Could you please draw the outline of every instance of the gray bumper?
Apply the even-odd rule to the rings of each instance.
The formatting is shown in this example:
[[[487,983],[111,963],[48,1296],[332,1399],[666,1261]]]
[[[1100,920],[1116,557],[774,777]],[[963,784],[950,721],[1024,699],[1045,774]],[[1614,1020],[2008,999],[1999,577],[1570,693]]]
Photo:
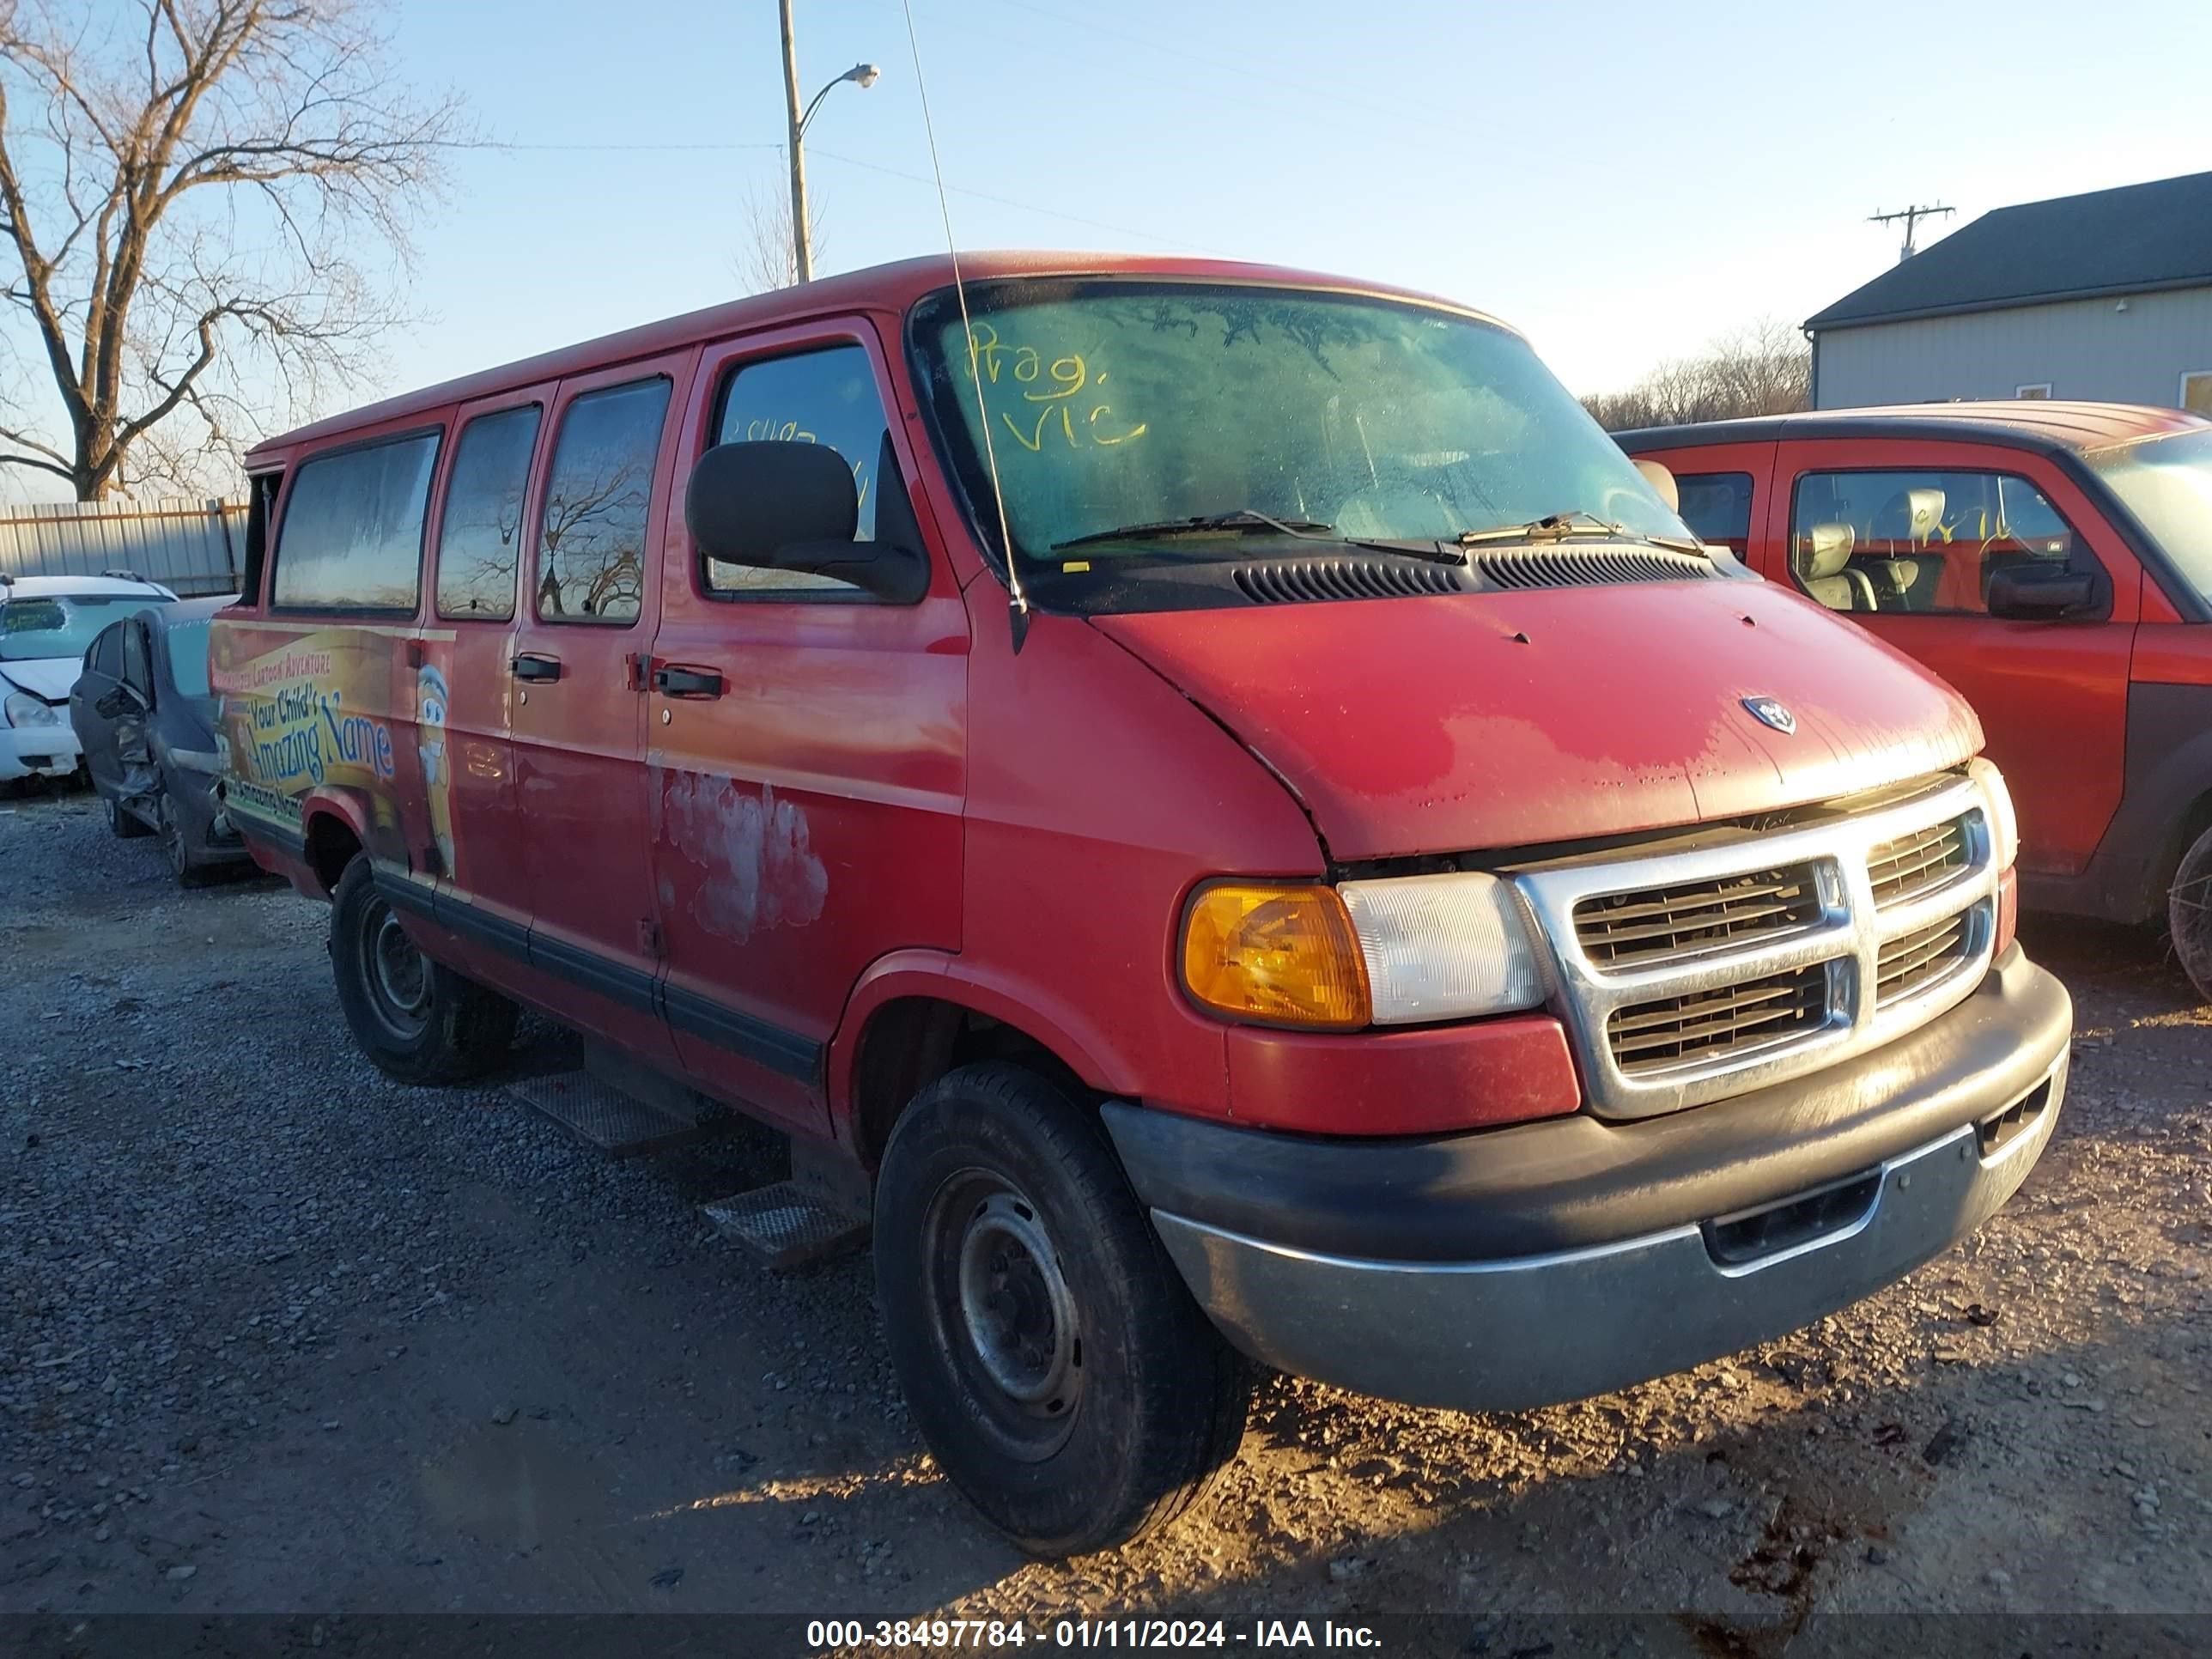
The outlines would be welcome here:
[[[1974,1229],[2011,1196],[2031,1170],[2052,1131],[2065,1070],[2062,1061],[2032,1127],[1984,1158],[1973,1125],[1885,1164],[1857,1215],[1774,1255],[1732,1262],[1717,1260],[1700,1224],[1565,1254],[1467,1263],[1395,1263],[1304,1254],[1162,1213],[1155,1218],[1163,1241],[1201,1304],[1240,1348],[1280,1369],[1381,1397],[1468,1411],[1519,1409],[1588,1397],[1692,1366],[1796,1330],[1891,1283]]]
[[[2020,1188],[2054,1132],[2066,1080],[2069,1010],[2062,988],[2014,953],[1972,1006],[1932,1024],[1917,1045],[1950,1062],[1908,1070],[1887,1054],[1869,1056],[1822,1083],[1832,1101],[1808,1103],[1802,1086],[1767,1110],[1750,1096],[1616,1131],[1583,1119],[1504,1132],[1533,1147],[1565,1146],[1577,1169],[1592,1134],[1682,1137],[1710,1113],[1738,1116],[1742,1144],[1677,1188],[1671,1218],[1571,1246],[1482,1251],[1475,1260],[1282,1243],[1282,1235],[1331,1224],[1309,1204],[1279,1210],[1280,1227],[1197,1217],[1188,1176],[1175,1195],[1139,1121],[1164,1115],[1109,1105],[1107,1118],[1167,1249],[1199,1303],[1238,1347],[1276,1368],[1387,1399],[1466,1411],[1521,1409],[1591,1396],[1692,1366],[1790,1333],[1892,1283],[1979,1225]],[[1846,1123],[1842,1101],[1857,1099],[1856,1136],[1914,1119],[1934,1097],[1949,1121],[1869,1157],[1771,1185],[1741,1209],[1696,1199],[1727,1193],[1765,1135],[1820,1141],[1820,1109]],[[1478,1170],[1510,1162],[1508,1144],[1477,1135],[1423,1146],[1430,1179],[1403,1181],[1368,1215],[1413,1212],[1448,1232],[1458,1205],[1434,1206],[1447,1152]],[[1638,1209],[1653,1187],[1635,1178],[1642,1153],[1607,1179],[1620,1183],[1610,1203],[1591,1192],[1513,1219],[1512,1233],[1531,1237],[1562,1214],[1586,1227]],[[1283,1149],[1303,1173],[1315,1161],[1402,1158],[1384,1146],[1334,1148],[1301,1139]],[[1984,1042],[2009,1024],[2014,1042],[2005,1065],[1988,1066]],[[1869,1112],[1869,1083],[1881,1086],[1889,1109]],[[1248,1164],[1262,1185],[1279,1186],[1275,1173]],[[1513,1209],[1502,1191],[1483,1210]]]

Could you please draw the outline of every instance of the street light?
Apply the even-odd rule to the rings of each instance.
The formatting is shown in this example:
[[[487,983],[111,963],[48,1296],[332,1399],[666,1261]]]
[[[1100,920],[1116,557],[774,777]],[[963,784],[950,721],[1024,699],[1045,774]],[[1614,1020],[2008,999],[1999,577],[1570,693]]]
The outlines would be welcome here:
[[[824,86],[802,110],[799,101],[797,66],[791,0],[779,0],[788,114],[793,245],[796,280],[802,284],[811,280],[811,270],[802,142],[805,131],[823,100],[837,85],[851,81],[865,89],[879,79],[880,70],[873,64],[860,63]]]
[[[873,64],[863,63],[856,65],[823,87],[808,105],[799,124],[799,129],[802,136],[824,98],[838,85],[848,82],[855,83],[864,89],[872,87],[880,76],[880,69]]]

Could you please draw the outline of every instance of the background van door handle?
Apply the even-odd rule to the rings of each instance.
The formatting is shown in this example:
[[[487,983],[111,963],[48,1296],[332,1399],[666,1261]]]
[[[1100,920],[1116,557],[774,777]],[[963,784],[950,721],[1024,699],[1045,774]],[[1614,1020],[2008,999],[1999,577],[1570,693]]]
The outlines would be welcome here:
[[[722,695],[723,678],[719,671],[662,665],[653,670],[654,688],[665,695],[675,697],[714,698]]]
[[[525,681],[556,681],[561,678],[562,665],[558,659],[538,655],[524,654],[514,657],[511,661],[511,671],[514,678]]]

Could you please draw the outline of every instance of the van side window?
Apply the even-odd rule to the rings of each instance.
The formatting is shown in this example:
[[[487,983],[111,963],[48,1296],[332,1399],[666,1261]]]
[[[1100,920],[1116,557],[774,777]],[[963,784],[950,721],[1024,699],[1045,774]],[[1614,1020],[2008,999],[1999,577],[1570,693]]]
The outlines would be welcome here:
[[[654,470],[671,386],[664,377],[586,393],[569,403],[562,418],[541,520],[535,589],[537,614],[543,622],[626,626],[638,617],[646,577],[644,555]]]
[[[411,615],[416,608],[428,489],[441,432],[419,432],[309,459],[298,466],[278,531],[272,603],[279,608],[388,611]]]
[[[245,539],[245,563],[239,580],[242,602],[248,606],[258,606],[266,568],[270,525],[275,502],[282,486],[282,471],[253,475],[249,483],[249,502]]]
[[[1838,611],[1985,615],[1989,580],[2000,570],[2033,563],[2094,573],[2095,559],[2048,499],[2027,479],[2004,473],[1932,471],[1810,472],[1799,477],[1794,494],[1789,566],[1797,586],[1820,603]]]
[[[1709,544],[1724,545],[1741,556],[1747,551],[1753,483],[1751,474],[1741,472],[1676,475],[1680,516],[1701,541]]]
[[[447,487],[436,563],[436,608],[441,617],[507,620],[513,617],[520,561],[524,496],[542,410],[535,404],[485,414],[470,421],[461,432]]]
[[[836,450],[854,471],[859,508],[855,540],[874,540],[887,421],[867,351],[854,343],[741,364],[732,371],[724,387],[714,442],[787,441],[823,444]],[[702,581],[708,594],[743,598],[791,594],[865,596],[862,590],[838,579],[806,572],[782,571],[709,560],[702,560]],[[903,483],[894,477],[890,485],[903,490]]]

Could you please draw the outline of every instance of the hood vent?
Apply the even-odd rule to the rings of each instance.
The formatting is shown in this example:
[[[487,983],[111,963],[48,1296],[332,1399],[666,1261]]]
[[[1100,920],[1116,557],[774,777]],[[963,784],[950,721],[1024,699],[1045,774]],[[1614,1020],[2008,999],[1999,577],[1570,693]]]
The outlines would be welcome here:
[[[1254,603],[1266,605],[1304,602],[1426,596],[1467,591],[1459,573],[1449,567],[1385,560],[1335,557],[1239,566],[1232,573],[1237,588]]]
[[[1473,566],[1491,585],[1507,589],[1528,589],[1711,579],[1715,567],[1700,556],[1656,549],[1548,547],[1501,549],[1475,553]]]

